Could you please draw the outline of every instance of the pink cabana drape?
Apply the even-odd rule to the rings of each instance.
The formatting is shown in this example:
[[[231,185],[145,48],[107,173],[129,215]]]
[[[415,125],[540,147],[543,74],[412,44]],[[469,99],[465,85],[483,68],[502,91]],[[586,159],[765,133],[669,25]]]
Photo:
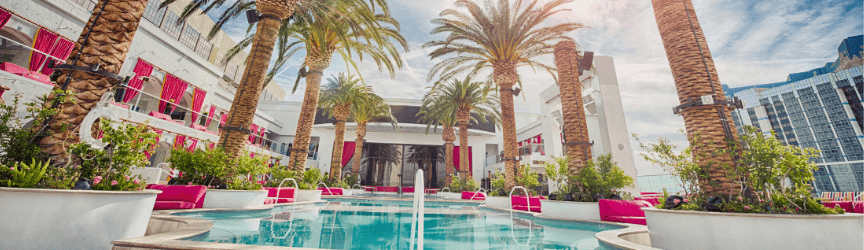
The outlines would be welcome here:
[[[167,104],[166,100],[173,100],[173,106],[171,112],[175,110],[177,105],[180,101],[180,99],[185,92],[189,84],[176,76],[170,74],[166,74],[162,89],[160,96],[161,99],[159,105],[159,109],[160,113],[164,112]]]
[[[341,164],[342,167],[345,167],[350,160],[351,160],[354,155],[356,144],[356,142],[350,141],[345,141],[344,144],[342,153]]]
[[[258,143],[263,146],[267,146],[266,145],[264,138],[265,139],[266,128],[262,126],[261,128],[260,126],[260,130]]]
[[[454,146],[453,153],[453,158],[454,166],[458,172],[463,170],[460,170],[460,147],[458,146]],[[472,153],[472,147],[469,146],[467,151],[469,163],[469,167],[468,172],[473,172],[473,168]]]
[[[219,128],[218,131],[221,135],[221,127],[224,126],[227,120],[228,115],[229,114],[225,113],[221,115]]]
[[[185,145],[186,137],[183,135],[176,135],[175,138],[173,146],[175,148],[183,148]]]
[[[255,123],[251,124],[251,129],[250,127],[251,132],[249,136],[249,143],[253,144],[254,146],[255,142],[256,136],[258,129],[258,127]]]
[[[47,30],[40,28],[38,30],[32,46],[34,49],[42,52],[49,53],[54,46],[58,38],[58,35],[54,34]],[[43,65],[46,61],[46,56],[43,54],[35,51],[31,51],[30,62],[29,60],[28,69],[32,71],[37,71],[41,65]]]
[[[50,50],[49,55],[59,58],[65,61],[71,53],[75,45],[74,43],[70,41],[63,38],[58,38],[54,47]],[[48,58],[47,62],[42,68],[41,73],[50,76],[54,71],[54,69],[49,67],[48,66],[56,62],[61,65],[62,63],[53,58]]]
[[[192,111],[192,123],[194,124],[198,124],[197,121],[198,116],[199,118],[199,114],[203,105],[203,102],[206,96],[206,92],[198,88],[195,88],[193,94]]]
[[[188,140],[191,140],[191,144],[188,148],[188,151],[194,151],[197,147],[198,139],[191,138]]]
[[[128,84],[129,86],[126,90],[123,97],[123,102],[126,103],[132,100],[138,93],[142,89],[144,81],[139,77],[147,77],[151,75],[154,67],[148,63],[143,60],[139,59],[138,60],[133,70],[136,75],[136,77],[130,80]],[[161,111],[157,113],[162,113]]]
[[[215,106],[211,105],[208,114],[208,118],[205,123],[205,127],[209,127],[213,119],[216,108]]]
[[[0,9],[0,29],[2,29],[8,22],[11,18],[12,14],[4,10]]]

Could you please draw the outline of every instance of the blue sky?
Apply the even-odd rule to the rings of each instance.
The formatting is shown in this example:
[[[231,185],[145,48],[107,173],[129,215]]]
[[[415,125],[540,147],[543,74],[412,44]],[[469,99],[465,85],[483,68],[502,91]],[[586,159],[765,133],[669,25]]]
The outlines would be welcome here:
[[[692,0],[718,70],[720,82],[733,87],[784,81],[789,73],[800,72],[819,67],[838,58],[836,48],[844,38],[864,33],[864,11],[861,0],[777,0],[773,1],[733,0]],[[597,55],[613,56],[629,132],[639,134],[645,141],[653,141],[658,137],[666,137],[682,147],[686,144],[684,137],[676,131],[684,128],[683,119],[672,114],[671,108],[677,105],[677,98],[671,73],[654,17],[650,0],[577,0],[565,6],[573,11],[559,14],[547,22],[553,23],[567,21],[583,23],[591,28],[577,30],[569,34],[587,51],[594,51]],[[400,22],[403,36],[410,42],[410,51],[403,55],[405,65],[392,80],[388,74],[378,72],[373,62],[363,63],[360,70],[367,84],[372,86],[377,93],[387,98],[420,98],[430,84],[425,81],[427,71],[435,63],[428,58],[429,49],[421,49],[422,44],[436,38],[428,34],[433,27],[429,21],[444,9],[453,7],[454,0],[389,0],[393,15]],[[538,92],[555,83],[547,73],[536,74],[528,67],[519,70],[523,79],[532,79],[523,83],[527,100],[517,98],[516,111],[539,112]],[[302,101],[303,82],[295,94],[289,94],[303,56],[302,52],[289,62],[289,66],[276,81],[288,91],[287,100]],[[246,22],[242,17],[226,26],[225,31],[236,40],[245,36]],[[640,159],[636,154],[641,151],[633,142],[635,160],[640,175],[664,173],[659,169]],[[339,58],[333,58],[333,65],[325,71],[325,76],[347,70]],[[552,65],[552,56],[540,58]]]

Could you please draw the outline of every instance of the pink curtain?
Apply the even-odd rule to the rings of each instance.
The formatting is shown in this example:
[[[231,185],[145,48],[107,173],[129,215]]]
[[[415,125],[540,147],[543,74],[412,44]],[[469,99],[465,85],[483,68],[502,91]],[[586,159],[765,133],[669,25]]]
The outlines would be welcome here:
[[[350,141],[345,141],[344,144],[342,153],[341,164],[342,167],[345,167],[350,160],[351,160],[354,155],[356,144],[356,142]]]
[[[265,146],[267,145],[264,139],[265,139],[266,128],[262,126],[260,129],[259,140],[258,140],[260,145]]]
[[[211,104],[208,114],[208,118],[205,123],[205,127],[209,127],[213,119],[216,107],[212,105]]]
[[[74,43],[63,38],[59,38],[54,46],[49,53],[50,55],[64,60],[65,61],[71,53],[75,45]],[[54,58],[49,58],[47,62],[43,67],[41,71],[42,74],[51,76],[55,69],[47,67],[53,63],[62,64],[62,62],[58,62]]]
[[[173,146],[175,148],[181,148],[185,145],[186,137],[183,135],[176,135]]]
[[[250,129],[251,131],[250,135],[249,136],[249,141],[251,144],[255,144],[256,135],[256,131],[258,131],[258,127],[256,124],[252,124]]]
[[[0,9],[0,29],[2,29],[8,22],[11,18],[12,14],[4,10]]]
[[[220,127],[218,132],[221,134],[221,127],[224,126],[227,120],[228,115],[229,114],[225,113],[221,115],[220,122]]]
[[[133,70],[134,73],[136,73],[136,77],[130,80],[128,84],[129,86],[125,92],[123,98],[123,102],[126,103],[132,100],[138,93],[138,91],[142,89],[144,81],[139,77],[147,77],[151,75],[154,67],[143,60],[139,58]]]
[[[195,88],[193,94],[192,110],[193,110],[191,118],[192,118],[192,123],[194,124],[198,124],[197,119],[201,110],[203,103],[204,100],[206,96],[206,92],[198,88]]]
[[[194,151],[197,147],[198,139],[190,138],[191,142],[191,144],[188,148],[188,151]]]
[[[162,89],[160,96],[161,99],[159,105],[159,113],[163,113],[167,105],[166,100],[173,100],[173,106],[170,112],[172,112],[176,109],[176,105],[179,104],[181,98],[185,92],[186,88],[188,87],[188,83],[180,79],[175,76],[170,74],[166,74]]]
[[[36,50],[43,52],[49,53],[55,45],[58,35],[54,34],[47,30],[39,28],[32,47]],[[46,61],[46,57],[44,54],[33,51],[31,51],[30,61],[28,65],[28,69],[32,71],[37,71],[41,65],[43,65]]]
[[[458,172],[463,170],[460,170],[460,151],[459,146],[454,146],[453,153],[453,158],[454,166]],[[469,167],[468,172],[472,172],[473,170],[472,151],[472,147],[469,146],[467,152],[468,150]]]

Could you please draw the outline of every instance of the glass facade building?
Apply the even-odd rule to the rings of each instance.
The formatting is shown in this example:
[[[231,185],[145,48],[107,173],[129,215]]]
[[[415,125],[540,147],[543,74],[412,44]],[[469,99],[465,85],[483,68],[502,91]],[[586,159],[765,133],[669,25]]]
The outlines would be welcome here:
[[[811,160],[820,167],[815,173],[814,186],[817,192],[843,192],[864,191],[864,138],[862,120],[862,96],[862,86],[864,67],[860,65],[844,70],[821,74],[797,81],[790,80],[784,84],[772,84],[769,89],[758,85],[750,87],[726,88],[726,95],[740,98],[744,103],[744,109],[734,110],[732,116],[739,133],[743,133],[743,126],[748,125],[756,127],[764,133],[775,132],[775,137],[789,145],[793,145],[820,150],[819,156]]]

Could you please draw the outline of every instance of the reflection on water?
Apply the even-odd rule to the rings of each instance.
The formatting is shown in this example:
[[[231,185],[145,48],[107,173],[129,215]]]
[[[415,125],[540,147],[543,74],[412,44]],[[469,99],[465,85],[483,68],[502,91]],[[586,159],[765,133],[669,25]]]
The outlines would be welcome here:
[[[407,249],[409,245],[411,219],[410,208],[396,205],[331,203],[327,206],[293,212],[275,209],[271,214],[258,213],[254,216],[233,213],[184,215],[214,220],[214,230],[207,234],[188,240],[257,245],[336,249]],[[524,215],[479,210],[475,207],[464,206],[456,207],[441,207],[428,208],[425,218],[424,248],[429,249],[598,249],[598,243],[594,235],[598,231],[617,229],[617,227],[603,224],[565,222],[535,218]]]

